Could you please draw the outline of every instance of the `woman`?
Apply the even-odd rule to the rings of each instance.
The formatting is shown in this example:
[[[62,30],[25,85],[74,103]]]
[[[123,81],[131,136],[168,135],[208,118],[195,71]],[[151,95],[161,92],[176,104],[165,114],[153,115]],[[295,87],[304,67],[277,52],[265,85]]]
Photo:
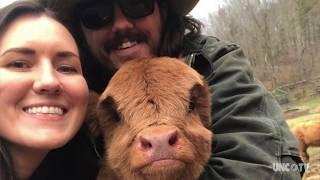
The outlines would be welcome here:
[[[42,172],[50,167],[47,162],[55,163],[51,156],[57,158],[69,150],[58,150],[74,137],[82,125],[88,101],[88,88],[82,73],[78,49],[72,36],[66,28],[54,18],[52,14],[33,2],[21,1],[12,4],[0,10],[0,107],[1,111],[0,122],[0,180],[29,179],[40,177]],[[67,146],[74,146],[78,143],[73,142]]]

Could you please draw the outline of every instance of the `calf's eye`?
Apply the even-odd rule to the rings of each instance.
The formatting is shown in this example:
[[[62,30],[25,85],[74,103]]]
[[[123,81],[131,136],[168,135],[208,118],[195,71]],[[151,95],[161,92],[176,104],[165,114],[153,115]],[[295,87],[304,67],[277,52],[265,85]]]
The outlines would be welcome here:
[[[188,112],[193,112],[193,111],[195,108],[195,100],[193,99],[191,99],[189,103]]]
[[[114,122],[120,122],[121,118],[121,116],[120,112],[118,112],[117,108],[118,106],[114,99],[112,98],[114,97],[109,96],[101,102],[100,107],[104,111],[106,116],[108,116],[112,118]]]

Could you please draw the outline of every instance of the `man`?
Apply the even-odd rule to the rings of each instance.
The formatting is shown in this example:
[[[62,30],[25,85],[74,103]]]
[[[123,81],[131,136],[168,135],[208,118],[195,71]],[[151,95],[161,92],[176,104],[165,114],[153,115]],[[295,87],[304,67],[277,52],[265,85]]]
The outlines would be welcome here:
[[[203,75],[208,81],[212,95],[212,115],[213,119],[212,130],[214,134],[212,156],[200,179],[242,179],[247,180],[268,179],[301,179],[299,171],[277,171],[272,167],[276,164],[285,163],[296,167],[301,161],[298,155],[298,150],[296,142],[288,127],[283,119],[279,105],[255,77],[248,61],[239,47],[233,44],[228,44],[213,37],[205,37],[200,34],[201,24],[196,20],[185,15],[196,5],[198,0],[71,0],[67,3],[63,0],[40,0],[44,4],[62,15],[76,37],[82,53],[85,75],[91,89],[101,92],[107,84],[106,75],[110,76],[124,63],[134,58],[160,56],[184,57],[186,62]]]

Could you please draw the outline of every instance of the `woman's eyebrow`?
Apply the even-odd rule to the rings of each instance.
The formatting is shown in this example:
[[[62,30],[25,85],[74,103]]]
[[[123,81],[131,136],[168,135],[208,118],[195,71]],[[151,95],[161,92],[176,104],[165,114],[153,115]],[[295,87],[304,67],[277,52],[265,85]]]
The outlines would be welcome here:
[[[32,49],[28,48],[20,47],[22,48],[18,47],[20,48],[12,48],[8,49],[1,54],[0,57],[3,56],[8,53],[12,52],[28,55],[32,55],[36,54],[36,51]],[[56,56],[61,57],[69,57],[73,56],[79,58],[79,54],[78,56],[77,54],[70,51],[62,51],[57,53],[56,52]]]
[[[8,53],[12,52],[28,55],[32,55],[36,53],[35,50],[28,48],[20,47],[22,48],[10,48],[3,52],[0,56],[0,57],[3,56]]]
[[[79,58],[79,55],[73,52],[69,51],[62,51],[57,53],[56,52],[56,56],[61,57],[75,57]]]

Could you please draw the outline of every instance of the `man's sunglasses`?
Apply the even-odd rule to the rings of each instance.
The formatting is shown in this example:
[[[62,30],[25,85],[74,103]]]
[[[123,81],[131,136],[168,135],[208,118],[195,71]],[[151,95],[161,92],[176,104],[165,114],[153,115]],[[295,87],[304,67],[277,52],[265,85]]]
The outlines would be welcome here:
[[[153,13],[155,0],[106,0],[102,1],[97,1],[80,5],[78,8],[78,14],[81,21],[84,27],[94,30],[102,28],[114,20],[114,3],[117,3],[122,12],[126,17],[136,19],[147,16]]]

